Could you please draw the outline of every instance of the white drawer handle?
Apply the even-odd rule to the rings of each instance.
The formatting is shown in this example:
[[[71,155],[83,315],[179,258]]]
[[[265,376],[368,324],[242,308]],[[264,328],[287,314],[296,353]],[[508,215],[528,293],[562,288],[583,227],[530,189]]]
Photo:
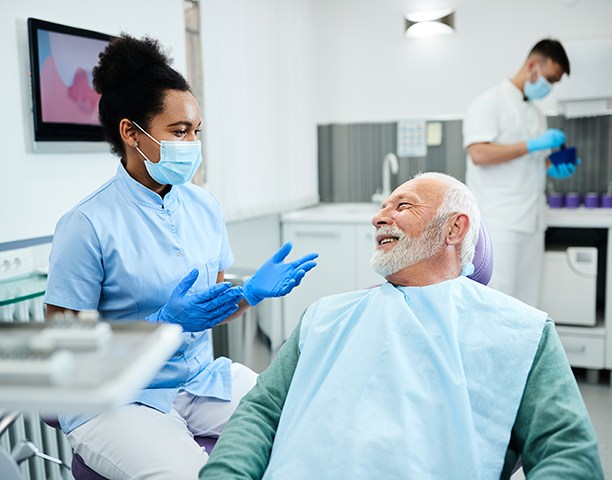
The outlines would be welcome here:
[[[586,346],[583,345],[579,347],[565,347],[566,352],[569,354],[569,353],[576,354],[581,354],[585,352],[586,350]]]

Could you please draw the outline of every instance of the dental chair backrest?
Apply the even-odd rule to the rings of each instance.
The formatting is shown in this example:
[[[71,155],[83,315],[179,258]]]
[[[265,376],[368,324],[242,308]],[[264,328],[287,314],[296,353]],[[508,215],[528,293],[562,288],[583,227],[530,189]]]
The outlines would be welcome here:
[[[481,222],[473,261],[472,262],[474,266],[474,272],[467,277],[482,284],[487,285],[491,278],[493,269],[493,255],[490,236],[487,227]]]

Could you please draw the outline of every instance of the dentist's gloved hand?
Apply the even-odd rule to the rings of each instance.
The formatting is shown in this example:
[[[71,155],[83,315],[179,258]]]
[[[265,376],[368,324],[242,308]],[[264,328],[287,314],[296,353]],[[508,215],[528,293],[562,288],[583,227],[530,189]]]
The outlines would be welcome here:
[[[567,163],[551,164],[549,167],[547,172],[549,177],[557,179],[563,179],[568,178],[576,172],[576,166],[580,164],[581,160],[577,158],[576,164],[571,163]]]
[[[289,293],[294,287],[298,286],[307,272],[316,266],[316,262],[311,261],[318,257],[318,254],[312,253],[306,255],[299,259],[289,263],[282,263],[292,249],[292,242],[287,242],[269,259],[260,267],[252,277],[244,282],[244,297],[251,306],[257,305],[261,301],[266,298],[283,296]]]
[[[184,332],[200,332],[213,327],[235,312],[238,308],[238,303],[244,296],[242,286],[233,287],[227,282],[217,284],[207,290],[193,294],[187,293],[198,278],[199,271],[195,269],[185,276],[173,291],[167,303],[156,312],[146,318],[146,320],[153,323],[160,322],[166,322],[181,325]]]
[[[565,143],[566,137],[563,131],[556,129],[548,129],[545,133],[537,137],[531,139],[526,142],[527,146],[529,152],[546,149],[555,148],[560,146]]]

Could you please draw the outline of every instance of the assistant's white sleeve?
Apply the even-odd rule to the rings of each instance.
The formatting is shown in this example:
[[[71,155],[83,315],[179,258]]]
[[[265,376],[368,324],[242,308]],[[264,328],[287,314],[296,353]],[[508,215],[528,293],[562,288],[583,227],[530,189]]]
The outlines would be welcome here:
[[[469,107],[464,118],[463,125],[463,147],[466,148],[471,144],[485,142],[493,142],[498,137],[499,131],[499,125],[498,104],[493,96],[488,92],[476,99]]]

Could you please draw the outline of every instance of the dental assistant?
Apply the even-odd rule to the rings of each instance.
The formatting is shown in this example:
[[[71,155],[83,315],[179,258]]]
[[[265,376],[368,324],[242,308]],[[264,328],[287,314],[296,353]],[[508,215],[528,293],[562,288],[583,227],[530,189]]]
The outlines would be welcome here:
[[[93,417],[60,416],[60,422],[74,451],[80,455],[88,466],[108,479],[164,479],[195,478],[209,455],[193,441],[193,435],[218,436],[243,395],[255,384],[256,374],[247,367],[224,358],[213,359],[210,328],[222,321],[229,321],[266,298],[283,296],[290,292],[315,265],[313,253],[289,263],[282,263],[292,248],[287,243],[242,286],[232,287],[224,279],[224,272],[234,261],[220,205],[212,194],[189,182],[202,160],[200,140],[201,118],[199,106],[185,78],[170,66],[171,61],[157,41],[146,37],[139,39],[124,34],[108,44],[93,72],[93,86],[100,95],[99,117],[112,151],[121,158],[115,176],[65,214],[59,221],[54,235],[45,300],[48,318],[61,311],[99,310],[102,319],[175,323],[183,327],[183,344],[146,389],[142,390],[132,404]]]
[[[489,228],[495,257],[495,266],[490,286],[534,306],[538,304],[540,292],[540,280],[544,257],[545,207],[545,187],[547,175],[558,179],[567,178],[575,172],[575,164],[547,165],[547,157],[550,149],[558,147],[565,143],[566,136],[560,129],[547,129],[546,117],[533,102],[545,97],[564,74],[570,75],[570,63],[563,46],[557,40],[543,39],[533,47],[521,69],[513,77],[490,89],[475,99],[468,109],[463,122],[463,145],[467,152],[466,184],[473,192],[481,209],[483,221]]]

